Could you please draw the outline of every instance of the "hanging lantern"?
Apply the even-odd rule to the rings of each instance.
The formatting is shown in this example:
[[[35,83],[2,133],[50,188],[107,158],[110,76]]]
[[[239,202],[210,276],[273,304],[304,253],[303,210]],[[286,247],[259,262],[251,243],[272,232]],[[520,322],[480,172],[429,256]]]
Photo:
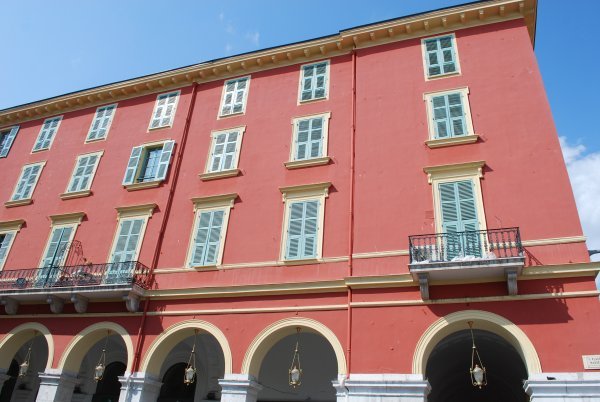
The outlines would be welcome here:
[[[196,344],[197,330],[195,330],[193,346],[188,361],[186,369],[184,371],[184,383],[187,385],[194,383],[196,374],[195,355],[195,348]]]
[[[298,388],[301,384],[302,370],[300,363],[299,340],[297,340],[291,364],[289,371],[289,385],[294,388]],[[298,326],[297,331],[298,337],[299,339],[299,334],[301,329]]]
[[[476,347],[472,328],[473,324],[473,321],[469,321],[468,323],[470,330],[472,341],[472,360],[470,369],[471,379],[472,385],[480,389],[487,385],[487,378],[486,371]]]
[[[95,366],[94,373],[94,380],[97,382],[102,380],[105,371],[106,361],[106,350],[109,334],[110,336],[110,330],[109,330],[105,339],[105,343],[98,361],[97,365]]]
[[[29,345],[28,350],[26,354],[25,360],[23,362],[19,367],[19,372],[18,377],[23,377],[27,375],[29,369],[31,356],[32,347],[34,340],[36,336],[36,331],[34,331],[34,335]]]

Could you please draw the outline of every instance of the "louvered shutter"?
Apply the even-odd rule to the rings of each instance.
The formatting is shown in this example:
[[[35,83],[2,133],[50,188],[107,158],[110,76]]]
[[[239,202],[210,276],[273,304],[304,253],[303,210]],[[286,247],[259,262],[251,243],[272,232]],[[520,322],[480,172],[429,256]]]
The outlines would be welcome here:
[[[80,191],[88,189],[92,173],[98,160],[98,155],[89,155],[80,158],[78,162],[68,191],[71,192]]]
[[[120,221],[119,233],[113,253],[111,263],[117,263],[126,262],[135,260],[138,243],[140,239],[141,231],[145,219],[129,219]]]
[[[463,243],[463,249],[465,255],[480,257],[481,255],[481,248],[478,230],[479,230],[479,224],[477,216],[476,201],[473,186],[473,182],[469,180],[470,181],[461,181],[456,183],[459,206],[461,225],[462,226],[461,230],[465,232],[464,236],[460,239]]]
[[[453,36],[445,36],[445,37],[430,39],[425,41],[427,66],[428,70],[428,77],[455,72],[457,71]]]
[[[437,39],[439,40],[440,54],[440,58],[443,62],[443,72],[447,73],[456,72],[455,54],[454,47],[454,42],[451,36],[447,36]]]
[[[142,146],[138,146],[133,148],[130,156],[123,181],[123,185],[133,184],[138,168],[138,166],[142,152],[143,148]]]
[[[190,266],[203,266],[216,264],[222,235],[222,229],[224,214],[224,210],[218,210],[214,211],[206,211],[200,212],[194,238],[194,245],[192,257],[190,261]]]
[[[247,88],[248,78],[243,78],[241,79],[226,81],[222,105],[221,112],[221,116],[244,112],[245,95]]]
[[[14,126],[6,133],[2,133],[1,141],[0,146],[0,158],[7,156],[13,143],[16,136],[19,130],[19,126]]]
[[[326,91],[327,69],[327,63],[321,63],[316,65],[315,74],[314,89],[314,93],[313,98],[316,99],[322,98],[326,96]]]
[[[432,104],[433,116],[436,138],[446,138],[450,136],[450,132],[448,124],[448,116],[447,105],[445,96],[436,96],[431,99]]]
[[[0,236],[0,266],[3,264],[7,256],[8,248],[11,242],[14,235],[13,233],[6,233],[1,235]]]
[[[304,235],[303,254],[302,252],[303,257],[315,257],[317,250],[317,242],[318,220],[319,201],[315,200],[305,202],[304,222],[303,229]]]
[[[245,94],[247,83],[247,79],[245,78],[236,81],[236,85],[235,100],[233,107],[233,113],[239,113],[243,111],[244,102]]]
[[[481,252],[477,233],[465,233],[479,230],[479,225],[473,184],[474,183],[470,180],[456,182],[444,183],[439,184],[440,197],[442,213],[443,231],[448,234],[447,249],[448,258],[452,258],[458,255],[475,255],[480,256]]]
[[[71,227],[61,227],[57,228],[54,228],[52,232],[49,245],[43,260],[42,266],[43,268],[60,266],[62,264],[64,257],[66,257],[68,245],[73,228]]]
[[[302,230],[304,214],[304,202],[294,202],[289,205],[290,210],[289,217],[287,239],[287,248],[286,259],[296,259],[301,257],[302,250],[301,249],[303,241],[303,232]]]
[[[303,67],[303,72],[302,87],[301,100],[305,101],[306,100],[317,99],[326,97],[326,88],[328,76],[328,63],[319,63]]]
[[[318,118],[300,120],[297,124],[296,149],[296,154],[295,156],[296,160],[300,160],[319,157],[322,155],[323,135],[322,131],[323,129],[323,118]]]
[[[315,257],[317,252],[318,217],[319,203],[318,199],[309,201],[295,202],[290,204],[290,208],[287,238],[287,242],[286,259],[294,259]]]
[[[231,114],[233,110],[233,101],[234,97],[235,87],[236,86],[234,81],[230,81],[225,83],[225,94],[224,94],[222,110],[221,114],[226,115]]]
[[[222,171],[232,169],[235,163],[235,159],[237,154],[237,146],[239,134],[236,130],[232,132],[219,134],[213,139],[213,143],[211,155],[211,161],[209,167],[209,171],[212,172]]]
[[[17,200],[30,198],[33,187],[36,182],[41,169],[41,165],[32,165],[25,168],[18,184],[14,195],[13,196],[12,200]]]
[[[90,129],[87,139],[88,141],[97,139],[101,139],[106,137],[107,130],[116,108],[116,105],[108,105],[110,106],[101,107],[97,109],[95,117]]]
[[[46,119],[41,129],[37,140],[34,146],[33,151],[48,149],[56,132],[58,125],[61,120],[61,117],[57,117],[59,118]]]
[[[312,88],[313,84],[312,83],[314,78],[315,72],[315,68],[314,64],[309,66],[303,66],[302,92],[301,99],[304,100],[308,100],[312,99],[313,95]]]
[[[443,138],[467,135],[466,119],[463,104],[463,95],[457,92],[445,95],[435,96],[431,99],[433,114],[433,121],[436,138]]]
[[[151,122],[150,128],[158,128],[167,126],[171,125],[175,112],[177,102],[179,94],[180,93],[176,92],[171,93],[158,95],[156,102],[153,116]]]
[[[467,134],[464,110],[463,103],[463,95],[460,93],[447,94],[448,112],[452,134],[454,137],[466,135]]]
[[[428,76],[434,76],[438,75],[442,72],[438,56],[438,43],[437,39],[431,39],[425,41],[426,51],[426,57],[428,72]]]
[[[168,94],[167,97],[166,108],[164,109],[164,113],[161,122],[161,126],[167,126],[171,125],[173,117],[178,94],[174,93],[170,94]]]
[[[174,146],[175,142],[173,141],[166,141],[163,146],[161,153],[156,176],[155,180],[164,180],[166,177]]]

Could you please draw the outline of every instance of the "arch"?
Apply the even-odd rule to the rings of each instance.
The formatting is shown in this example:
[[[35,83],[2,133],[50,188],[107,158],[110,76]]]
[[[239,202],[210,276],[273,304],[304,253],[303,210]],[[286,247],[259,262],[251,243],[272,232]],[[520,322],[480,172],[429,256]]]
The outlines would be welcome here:
[[[187,320],[175,324],[169,327],[164,331],[154,340],[145,354],[141,368],[141,371],[149,374],[157,378],[160,376],[160,370],[163,362],[170,351],[180,342],[191,335],[182,330],[189,329],[197,329],[211,335],[216,339],[220,346],[224,357],[224,374],[232,374],[232,354],[227,339],[222,331],[212,323],[200,320]]]
[[[273,323],[261,331],[257,337],[251,343],[246,353],[242,364],[241,373],[252,375],[257,378],[259,373],[262,362],[269,350],[279,341],[285,337],[295,333],[298,326],[312,333],[323,336],[329,343],[332,347],[336,357],[338,370],[338,375],[345,375],[347,371],[346,359],[343,348],[337,337],[332,330],[323,324],[315,320],[301,317],[294,317],[281,320]]]
[[[126,372],[131,372],[134,353],[133,343],[129,334],[121,325],[111,322],[100,322],[87,327],[72,338],[62,355],[58,365],[58,368],[68,372],[77,373],[81,365],[83,359],[91,347],[106,336],[106,331],[109,330],[121,336],[122,340],[124,341],[127,354]]]
[[[29,322],[18,326],[13,329],[4,337],[0,343],[0,368],[8,369],[14,356],[24,344],[33,338],[34,331],[40,332],[45,339],[48,347],[48,356],[45,368],[51,368],[54,357],[54,342],[51,334],[47,327],[39,323]]]
[[[536,349],[525,333],[515,324],[503,317],[493,313],[479,310],[467,310],[453,313],[439,319],[429,326],[418,341],[413,358],[412,374],[424,374],[428,359],[434,347],[444,338],[452,333],[468,328],[467,321],[474,321],[474,328],[488,331],[500,336],[512,345],[520,355],[526,367],[529,376],[542,372],[541,365]]]

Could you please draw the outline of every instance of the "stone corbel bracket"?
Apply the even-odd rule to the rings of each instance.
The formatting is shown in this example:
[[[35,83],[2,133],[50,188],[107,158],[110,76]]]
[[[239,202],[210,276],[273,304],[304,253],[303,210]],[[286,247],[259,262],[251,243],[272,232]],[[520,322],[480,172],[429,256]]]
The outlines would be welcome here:
[[[123,297],[124,302],[125,300],[127,310],[130,312],[137,312],[139,309],[140,301],[140,297],[137,293],[130,292],[129,294]]]
[[[63,312],[65,300],[59,297],[53,295],[49,295],[46,300],[49,305],[50,305],[50,309],[52,313],[59,314]]]
[[[83,313],[87,312],[88,302],[89,302],[88,298],[85,297],[77,294],[73,294],[70,299],[74,304],[75,310],[79,313]]]
[[[0,301],[0,304],[4,305],[5,310],[6,314],[10,315],[14,315],[17,314],[19,303],[17,300],[7,297],[2,297]]]

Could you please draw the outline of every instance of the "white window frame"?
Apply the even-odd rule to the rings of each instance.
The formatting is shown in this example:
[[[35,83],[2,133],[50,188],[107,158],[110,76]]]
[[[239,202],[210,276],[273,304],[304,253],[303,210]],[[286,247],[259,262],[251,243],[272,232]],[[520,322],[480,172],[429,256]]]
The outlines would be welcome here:
[[[249,93],[251,81],[251,75],[248,75],[225,80],[222,89],[221,99],[218,112],[218,119],[225,118],[232,116],[244,115],[246,111],[248,95]],[[225,114],[222,113],[226,94],[227,83],[243,80],[245,78],[247,82],[242,102],[242,110],[239,112],[233,112],[233,107],[231,113]]]
[[[23,220],[15,220],[11,221],[0,222],[0,235],[13,234],[6,248],[6,252],[3,259],[0,259],[0,271],[3,270],[13,245],[16,237],[22,226],[25,221]]]
[[[238,193],[232,193],[213,196],[191,198],[194,205],[194,217],[186,258],[185,267],[192,269],[198,268],[215,267],[221,266],[222,262],[226,238],[230,213],[234,206],[235,199],[238,197]],[[221,239],[215,264],[201,265],[192,265],[192,261],[195,245],[194,240],[199,219],[202,212],[219,211],[221,209],[224,213],[221,229]]]
[[[20,128],[19,124],[14,126],[11,126],[2,128],[0,129],[0,133],[6,133],[7,137],[12,136],[10,140],[10,144],[7,146],[0,146],[0,158],[6,158],[10,152],[10,150],[12,146]],[[6,153],[5,155],[1,155],[1,153],[4,148],[6,148]]]
[[[80,212],[78,213],[73,213],[50,216],[51,224],[45,247],[39,261],[38,267],[42,268],[44,260],[50,246],[52,235],[55,229],[60,228],[73,227],[67,243],[71,243],[75,237],[76,231],[86,213]],[[68,255],[68,250],[63,255],[61,260],[57,266],[61,266],[64,262]]]
[[[142,219],[143,223],[140,231],[140,235],[138,243],[136,246],[135,258],[131,261],[139,261],[139,256],[144,239],[146,230],[148,225],[148,221],[152,216],[157,205],[152,203],[153,204],[147,204],[124,207],[117,207],[117,224],[113,236],[112,244],[106,262],[111,263],[117,244],[119,236],[119,231],[121,226],[121,222],[128,220]]]
[[[331,74],[331,64],[329,59],[308,63],[300,65],[300,70],[298,87],[298,91],[297,104],[299,105],[329,99],[330,80]],[[302,100],[302,92],[304,77],[304,68],[313,65],[321,64],[326,63],[325,86],[325,93],[324,97],[307,99],[308,100]]]
[[[113,120],[118,108],[118,103],[114,103],[106,105],[99,106],[96,110],[86,137],[85,143],[87,143],[106,140],[108,136]],[[93,127],[98,115],[99,109],[110,107],[114,105],[114,109],[112,115],[111,115],[107,125],[106,130],[104,137],[97,137],[91,140],[89,137],[92,131]]]
[[[282,199],[284,206],[284,216],[282,224],[282,232],[280,248],[279,262],[283,264],[303,264],[321,260],[322,256],[325,213],[325,201],[329,194],[330,181],[329,182],[319,183],[305,185],[286,187],[280,187],[279,189],[282,194]],[[286,259],[288,237],[287,233],[288,231],[290,216],[290,203],[305,201],[311,201],[314,200],[319,200],[318,222],[316,252],[315,257],[304,258],[300,259]]]
[[[428,129],[429,138],[425,143],[431,148],[435,148],[439,147],[472,143],[476,142],[479,137],[475,132],[473,126],[469,98],[470,91],[468,87],[460,87],[454,89],[448,90],[424,93],[423,98],[426,105]],[[439,96],[443,96],[457,93],[461,95],[463,112],[465,117],[465,126],[466,134],[462,136],[440,138],[436,138],[436,134],[434,122],[433,98]]]
[[[32,198],[40,178],[43,172],[43,169],[47,161],[38,162],[29,164],[23,166],[19,175],[19,177],[14,187],[10,197],[9,201],[5,202],[5,207],[10,207],[29,204],[32,202]],[[30,166],[36,166],[40,166],[40,170],[38,174],[34,183],[33,183],[29,197],[16,199],[13,199],[16,194],[17,189],[22,179],[25,169]]]
[[[461,75],[461,67],[459,57],[458,45],[455,33],[451,32],[451,33],[440,34],[440,35],[426,37],[421,39],[421,43],[422,57],[424,77],[426,81],[435,80],[437,79]],[[444,73],[430,77],[429,78],[428,71],[428,65],[426,43],[424,43],[428,40],[435,39],[449,36],[453,37],[452,38],[455,55],[456,71],[447,73]]]
[[[240,126],[229,129],[214,131],[211,132],[211,141],[208,155],[206,160],[204,172],[199,175],[203,181],[216,179],[226,177],[237,176],[241,170],[238,167],[243,137],[246,129],[246,125]],[[233,132],[238,131],[238,135],[236,143],[236,151],[232,167],[228,169],[215,171],[210,171],[212,164],[213,155],[216,144],[216,139],[219,135]]]
[[[157,94],[152,113],[149,122],[147,131],[149,132],[165,128],[169,128],[173,127],[176,114],[177,107],[181,96],[181,90],[174,90],[176,91],[171,91],[163,93]],[[163,125],[156,127],[152,128],[152,122],[156,113],[158,106],[160,96],[167,96],[175,93],[177,94],[172,113],[171,118],[168,125]]]
[[[104,151],[102,150],[100,151],[83,154],[77,156],[76,160],[71,176],[64,193],[60,195],[62,199],[74,198],[86,196],[91,194],[91,188],[100,160],[103,155]],[[93,156],[97,156],[97,159],[89,178],[86,188],[80,190],[74,191],[69,191],[75,177],[76,171],[79,165],[80,160],[85,157]]]
[[[142,147],[142,153],[138,159],[134,176],[132,184],[121,184],[129,191],[134,191],[149,188],[158,187],[165,179],[156,179],[150,181],[138,182],[137,180],[141,172],[144,157],[147,153],[149,149],[157,148],[160,146],[163,150],[166,143],[173,141],[173,146],[168,164],[166,168],[165,177],[166,178],[167,176],[173,160],[175,148],[177,144],[174,140],[168,139],[158,141],[142,144],[132,148]],[[129,156],[125,169],[125,174],[126,176],[131,155]]]
[[[57,116],[46,118],[42,124],[39,132],[35,142],[34,143],[31,153],[35,153],[40,152],[51,149],[53,143],[57,135],[64,117],[63,115],[59,115],[61,116]],[[58,118],[58,122],[54,133],[47,148],[41,148],[36,150],[35,147],[36,145],[39,141],[43,131],[43,128],[45,124],[48,120],[53,120]]]
[[[292,140],[290,148],[290,154],[289,161],[285,162],[284,166],[289,169],[299,168],[303,167],[328,164],[331,158],[328,155],[328,138],[329,124],[331,116],[331,112],[325,112],[323,113],[315,114],[298,117],[296,117],[291,120],[292,128]],[[298,126],[300,121],[305,120],[313,119],[316,118],[322,118],[323,122],[322,131],[322,156],[303,159],[296,159],[296,149],[298,134]]]
[[[487,230],[485,212],[480,179],[483,178],[483,170],[485,165],[485,161],[470,162],[457,164],[434,166],[424,168],[425,173],[428,175],[428,182],[432,185],[434,209],[434,217],[436,233],[443,233],[442,221],[441,198],[439,192],[439,184],[442,183],[472,180],[475,195],[477,215],[480,227],[479,230]]]

